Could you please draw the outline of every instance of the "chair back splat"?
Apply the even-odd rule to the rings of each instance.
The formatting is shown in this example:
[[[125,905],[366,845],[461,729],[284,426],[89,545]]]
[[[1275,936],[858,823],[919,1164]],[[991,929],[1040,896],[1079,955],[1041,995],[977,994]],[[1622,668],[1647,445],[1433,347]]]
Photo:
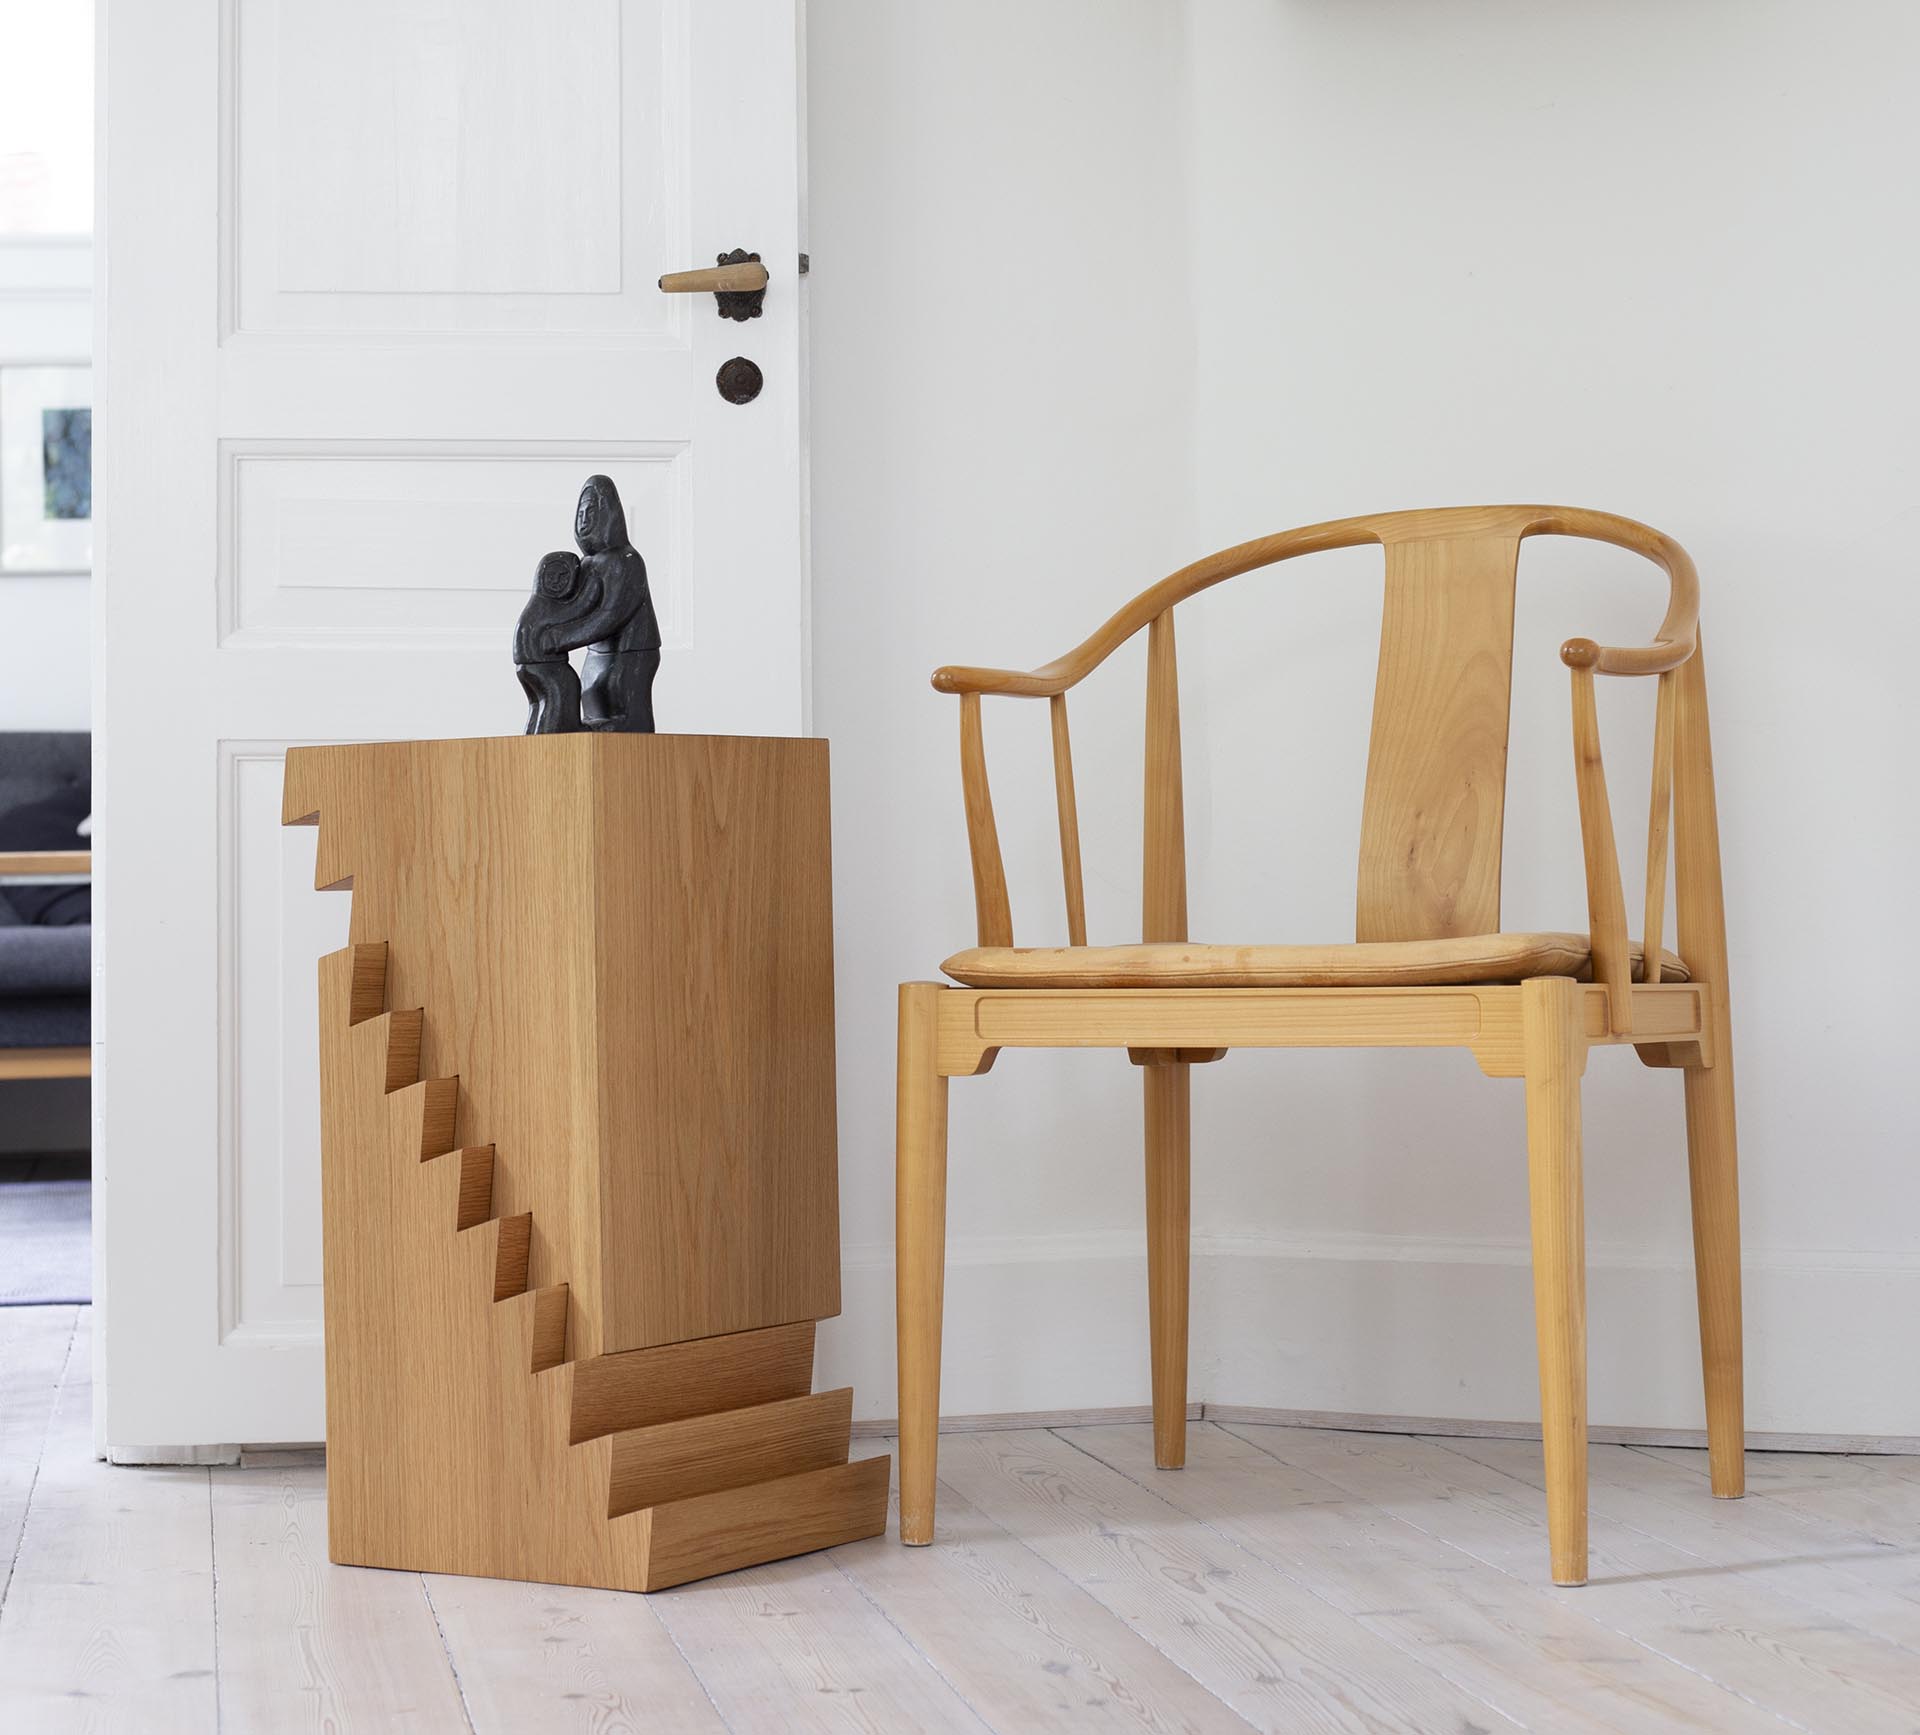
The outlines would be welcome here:
[[[1510,526],[1488,535],[1470,522],[1461,534],[1386,541],[1384,605],[1361,834],[1356,931],[1358,941],[1426,940],[1499,931],[1501,862],[1518,531]]]

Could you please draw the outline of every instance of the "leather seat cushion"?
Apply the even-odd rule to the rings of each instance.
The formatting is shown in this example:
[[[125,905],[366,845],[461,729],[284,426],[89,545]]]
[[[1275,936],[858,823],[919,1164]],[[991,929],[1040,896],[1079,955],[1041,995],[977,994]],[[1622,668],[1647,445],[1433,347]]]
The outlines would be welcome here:
[[[941,965],[945,974],[960,984],[984,988],[1209,988],[1407,986],[1511,983],[1535,977],[1566,976],[1591,980],[1590,946],[1586,935],[1570,933],[1503,933],[1422,941],[1307,945],[1219,945],[1190,942],[1063,948],[978,947],[956,953]],[[1686,965],[1670,951],[1661,951],[1661,981],[1688,981]],[[1635,980],[1642,979],[1643,947],[1631,942]]]

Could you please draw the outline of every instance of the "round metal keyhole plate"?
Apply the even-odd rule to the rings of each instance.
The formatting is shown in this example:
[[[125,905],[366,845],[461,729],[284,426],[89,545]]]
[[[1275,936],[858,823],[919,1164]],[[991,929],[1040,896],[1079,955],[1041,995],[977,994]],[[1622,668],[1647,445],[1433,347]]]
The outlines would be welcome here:
[[[735,357],[723,363],[716,376],[716,385],[721,396],[733,404],[743,404],[753,401],[761,392],[764,382],[762,371],[753,361],[744,357]]]

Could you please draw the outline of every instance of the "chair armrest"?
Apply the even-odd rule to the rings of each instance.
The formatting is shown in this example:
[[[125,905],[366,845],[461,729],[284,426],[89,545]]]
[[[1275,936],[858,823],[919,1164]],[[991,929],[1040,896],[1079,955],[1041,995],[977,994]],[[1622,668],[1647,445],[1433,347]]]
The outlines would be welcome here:
[[[1635,676],[1663,674],[1685,662],[1694,652],[1696,640],[1690,629],[1683,643],[1662,637],[1650,645],[1629,647],[1602,646],[1589,639],[1576,637],[1565,642],[1560,651],[1561,660],[1570,668],[1585,669],[1611,676]]]
[[[1078,677],[1055,662],[1032,672],[965,666],[944,666],[933,672],[932,685],[938,691],[951,694],[994,694],[1018,696],[1051,697],[1066,691]]]

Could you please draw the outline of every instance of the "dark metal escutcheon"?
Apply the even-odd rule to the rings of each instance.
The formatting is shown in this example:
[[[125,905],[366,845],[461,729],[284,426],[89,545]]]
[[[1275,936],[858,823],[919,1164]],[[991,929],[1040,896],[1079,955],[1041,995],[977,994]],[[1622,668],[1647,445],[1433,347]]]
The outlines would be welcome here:
[[[741,322],[762,316],[765,288],[747,291],[717,291],[715,297],[718,311],[721,317]],[[721,266],[760,262],[760,254],[737,248],[717,256],[717,263]]]
[[[743,357],[734,357],[725,362],[717,372],[716,382],[720,395],[733,404],[744,404],[753,401],[763,389],[764,379],[761,369],[752,361]]]

